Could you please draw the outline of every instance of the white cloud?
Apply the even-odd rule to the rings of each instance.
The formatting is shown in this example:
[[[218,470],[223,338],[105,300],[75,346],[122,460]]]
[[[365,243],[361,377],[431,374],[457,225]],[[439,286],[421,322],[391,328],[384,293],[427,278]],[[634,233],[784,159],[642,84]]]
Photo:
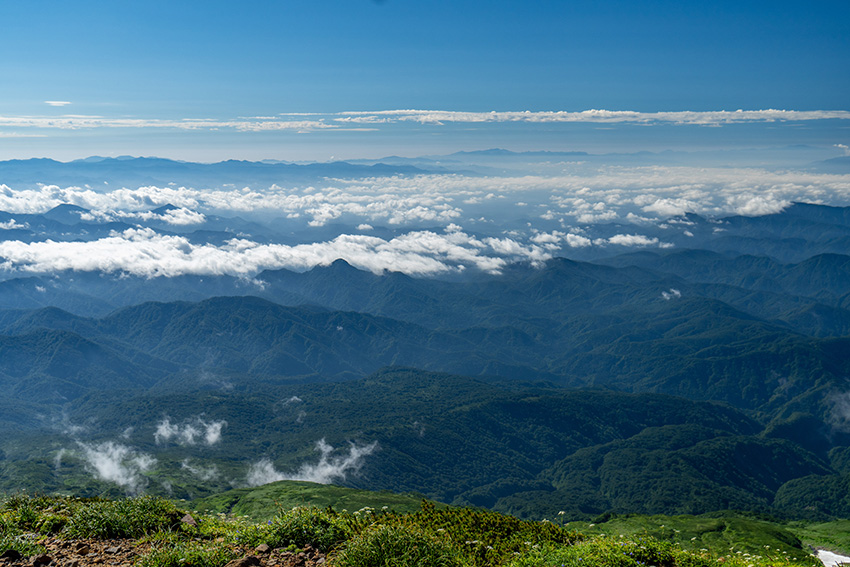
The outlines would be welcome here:
[[[54,469],[58,470],[61,469],[62,460],[66,454],[71,453],[70,451],[64,448],[60,448],[54,457]]]
[[[220,247],[210,244],[194,245],[186,237],[159,234],[151,229],[129,229],[97,240],[81,242],[25,242],[8,240],[0,242],[0,269],[19,272],[48,273],[67,270],[88,272],[125,273],[146,277],[174,276],[190,274],[228,275],[250,277],[265,269],[289,269],[304,270],[319,265],[328,265],[340,257],[357,267],[377,273],[390,270],[416,275],[432,275],[473,267],[489,273],[497,273],[510,261],[528,260],[535,262],[548,259],[548,254],[535,245],[522,245],[509,239],[486,239],[482,241],[463,232],[439,233],[428,231],[409,232],[388,240],[372,236],[343,234],[330,241],[295,245],[261,244],[243,239],[232,239]]]
[[[133,228],[90,241],[0,241],[0,269],[7,272],[44,273],[66,270],[132,274],[149,277],[191,274],[229,275],[251,278],[264,269],[305,270],[343,258],[356,267],[378,273],[390,270],[423,276],[457,272],[470,268],[496,274],[513,261],[542,262],[563,249],[613,245],[667,247],[671,244],[633,233],[591,240],[582,226],[622,219],[637,225],[674,226],[685,211],[712,218],[732,214],[755,215],[776,212],[795,201],[850,205],[850,175],[742,168],[631,166],[566,169],[555,176],[476,177],[445,175],[324,180],[322,187],[223,188],[209,191],[177,186],[93,190],[87,187],[61,187],[50,185],[18,190],[0,184],[0,209],[16,215],[41,213],[66,202],[88,209],[85,218],[93,221],[160,222],[176,226],[199,226],[212,215],[227,215],[296,218],[317,227],[334,221],[359,228],[331,240],[292,245],[258,242],[246,235],[221,244],[193,244],[188,237],[158,233],[149,228]],[[523,230],[507,230],[501,237],[472,235],[457,224],[461,218],[522,222]],[[506,203],[497,213],[461,202],[477,196],[486,201],[490,195]],[[365,231],[375,223],[407,228],[391,238],[381,238]],[[168,203],[175,207],[159,215],[150,211]],[[6,220],[0,228],[21,228],[25,224]],[[510,203],[529,203],[525,208],[511,207]]]
[[[844,392],[842,393],[834,392],[827,397],[826,402],[830,409],[829,416],[829,421],[833,427],[837,430],[845,432],[850,432],[850,392]]]
[[[158,423],[154,435],[155,443],[160,444],[173,441],[181,445],[194,445],[202,442],[210,446],[218,443],[221,439],[223,428],[227,425],[227,421],[214,421],[208,422],[199,416],[186,421],[182,424],[172,424],[168,417]]]
[[[138,494],[143,490],[147,482],[143,474],[151,469],[157,462],[155,458],[124,445],[109,441],[97,445],[78,442],[88,469],[99,479],[116,484],[131,494]]]
[[[216,421],[208,424],[204,424],[205,428],[204,435],[204,442],[209,446],[216,444],[221,440],[223,428],[227,425],[226,421]]]
[[[594,224],[606,221],[614,220],[618,218],[618,214],[614,211],[604,211],[602,212],[592,212],[576,214],[576,221],[582,224]]]
[[[98,192],[88,188],[45,186],[38,189],[16,190],[0,184],[0,210],[15,213],[42,213],[62,204],[72,204],[91,210],[83,220],[156,220],[176,225],[200,224],[205,220],[204,212],[251,213],[261,212],[283,214],[295,219],[302,215],[309,217],[311,226],[320,226],[347,215],[394,225],[429,222],[446,223],[460,216],[461,210],[449,204],[450,197],[431,191],[418,191],[408,180],[397,183],[392,178],[381,180],[358,180],[358,184],[339,182],[343,187],[329,187],[321,191],[311,187],[296,189],[273,186],[265,190],[200,190],[182,187],[144,187]],[[175,208],[156,215],[149,209],[172,204]]]
[[[663,217],[680,216],[697,209],[699,207],[693,202],[685,199],[667,198],[659,198],[641,208],[645,212],[655,213]]]
[[[568,246],[572,248],[583,248],[591,245],[592,243],[590,239],[586,237],[571,233],[565,236],[565,241]]]
[[[556,220],[567,215],[582,225],[621,219],[635,219],[638,213],[648,220],[680,215],[687,211],[710,216],[775,212],[794,201],[850,204],[850,175],[812,173],[805,171],[776,171],[754,168],[663,167],[659,166],[627,167],[603,166],[590,171],[579,168],[555,176],[477,177],[442,175],[327,180],[324,187],[281,187],[202,190],[184,187],[145,187],[99,191],[78,187],[43,186],[36,189],[15,190],[0,184],[0,210],[16,214],[42,213],[60,204],[73,204],[92,211],[92,219],[111,219],[131,222],[152,219],[177,225],[199,224],[207,214],[267,214],[306,219],[314,227],[341,219],[355,226],[381,224],[397,226],[447,225],[467,216],[480,216],[476,205],[462,203],[476,197],[483,201],[491,193],[506,201],[505,214],[524,215],[519,208],[508,205],[519,202],[545,207],[542,220]],[[156,218],[151,210],[168,204],[178,207]]]
[[[29,223],[18,223],[15,219],[11,219],[6,222],[0,223],[0,230],[25,229],[29,228]]]
[[[189,459],[185,459],[181,464],[181,468],[187,470],[194,476],[203,481],[210,481],[219,477],[220,473],[218,469],[215,465],[206,466],[198,465],[193,465]]]
[[[751,216],[758,216],[776,213],[780,212],[792,203],[788,200],[782,199],[772,195],[757,195],[745,193],[740,195],[731,196],[729,200],[734,207],[734,211],[740,215]]]
[[[119,214],[119,216],[129,219],[136,218],[147,221],[152,220],[158,220],[165,223],[177,226],[182,226],[200,224],[204,223],[206,219],[205,215],[191,210],[185,207],[170,209],[161,214],[156,214],[152,212],[129,214]]]
[[[558,231],[554,231],[550,233],[538,233],[530,238],[531,242],[544,246],[555,245],[559,248],[562,239],[567,235]]]
[[[668,291],[662,291],[661,295],[663,299],[669,301],[675,299],[681,298],[682,295],[679,289],[672,288]]]
[[[666,247],[666,243],[661,243],[657,237],[649,237],[637,234],[617,234],[607,239],[607,243],[622,246],[655,246]]]
[[[249,132],[288,131],[307,132],[331,128],[340,129],[337,125],[326,123],[323,118],[312,120],[248,119],[236,120],[192,119],[148,119],[116,118],[88,115],[66,115],[62,116],[0,116],[0,127],[33,128],[41,129],[72,130],[108,128],[139,129],[202,130],[210,131],[224,129]],[[51,101],[58,104],[66,101]]]
[[[322,439],[317,443],[316,448],[320,453],[320,460],[316,463],[304,463],[297,472],[289,474],[278,471],[270,460],[264,459],[250,466],[246,479],[249,486],[258,486],[282,480],[296,480],[313,482],[321,484],[329,484],[335,481],[345,480],[348,474],[357,472],[362,466],[364,459],[375,451],[378,447],[377,442],[366,445],[349,444],[348,454],[333,455],[335,449]]]
[[[275,469],[274,464],[268,459],[263,459],[250,465],[246,478],[247,485],[251,487],[259,486],[283,480],[293,480],[285,474]]]
[[[44,138],[49,137],[45,134],[24,133],[5,131],[7,132],[0,132],[0,139],[7,138]]]
[[[44,103],[50,106],[57,107],[63,107],[71,104],[71,102],[69,101],[44,101]]]

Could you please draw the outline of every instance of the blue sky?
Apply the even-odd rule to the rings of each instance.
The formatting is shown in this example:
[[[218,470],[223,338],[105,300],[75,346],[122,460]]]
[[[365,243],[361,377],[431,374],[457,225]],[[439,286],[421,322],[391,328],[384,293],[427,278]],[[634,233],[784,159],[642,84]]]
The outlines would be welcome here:
[[[526,128],[464,127],[464,121],[442,129],[409,123],[342,130],[293,128],[249,133],[232,127],[183,129],[170,127],[167,122],[185,119],[227,122],[305,112],[326,121],[333,112],[414,109],[470,112],[624,110],[645,112],[783,109],[797,111],[850,110],[850,5],[846,2],[641,2],[344,0],[157,2],[33,1],[0,4],[4,35],[0,51],[0,158],[43,156],[65,159],[92,154],[152,154],[206,161],[225,157],[303,159],[427,152],[514,144],[517,149],[591,145],[575,127],[526,124]],[[803,135],[804,143],[847,143],[843,119],[811,122],[825,133]],[[108,125],[90,123],[55,128],[45,120],[69,115],[124,121]],[[696,139],[705,128],[686,126]]]

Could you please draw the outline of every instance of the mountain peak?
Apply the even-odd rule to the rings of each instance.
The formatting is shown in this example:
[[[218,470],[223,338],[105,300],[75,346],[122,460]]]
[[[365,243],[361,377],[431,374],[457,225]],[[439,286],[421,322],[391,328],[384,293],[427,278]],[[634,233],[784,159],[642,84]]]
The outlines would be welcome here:
[[[161,206],[151,211],[153,213],[158,215],[162,215],[170,211],[181,209],[173,204],[168,203]]]
[[[345,259],[338,258],[328,265],[317,265],[308,272],[322,273],[345,274],[351,274],[362,271],[348,263]]]
[[[79,206],[70,204],[61,204],[42,214],[42,216],[48,219],[62,223],[72,225],[80,223],[82,219],[82,215],[88,213],[89,210]]]

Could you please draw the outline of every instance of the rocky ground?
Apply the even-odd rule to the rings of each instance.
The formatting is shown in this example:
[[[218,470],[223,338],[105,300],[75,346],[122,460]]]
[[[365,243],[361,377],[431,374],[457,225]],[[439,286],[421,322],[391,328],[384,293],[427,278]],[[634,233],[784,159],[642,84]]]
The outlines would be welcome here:
[[[46,553],[26,558],[14,551],[10,550],[0,555],[0,567],[84,567],[88,566],[109,567],[130,567],[136,564],[141,557],[152,549],[153,544],[139,542],[135,540],[67,540],[56,538],[47,538],[41,542],[46,549]],[[273,549],[264,544],[250,550],[238,548],[233,550],[238,557],[229,563],[225,567],[319,567],[325,564],[327,556],[308,546],[297,553],[283,549]]]

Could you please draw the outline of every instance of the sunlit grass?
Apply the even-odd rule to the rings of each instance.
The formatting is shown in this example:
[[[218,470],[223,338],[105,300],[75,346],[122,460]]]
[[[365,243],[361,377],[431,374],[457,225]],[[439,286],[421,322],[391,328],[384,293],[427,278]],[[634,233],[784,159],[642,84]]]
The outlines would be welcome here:
[[[430,566],[439,567],[622,567],[643,566],[668,567],[770,567],[787,566],[810,567],[818,562],[799,548],[799,558],[782,549],[765,545],[755,553],[753,543],[742,541],[740,550],[687,549],[665,532],[661,539],[645,533],[595,535],[591,537],[547,521],[532,522],[486,510],[463,508],[438,508],[425,501],[417,512],[405,514],[367,507],[351,512],[337,512],[331,509],[307,508],[280,509],[272,519],[256,524],[244,516],[191,513],[192,521],[180,521],[186,513],[169,500],[147,497],[114,500],[15,495],[0,502],[0,551],[12,549],[27,557],[43,551],[38,538],[49,536],[70,539],[133,538],[151,549],[137,560],[140,567],[219,567],[265,543],[272,549],[302,550],[309,547],[327,554],[328,566],[350,567]]]

